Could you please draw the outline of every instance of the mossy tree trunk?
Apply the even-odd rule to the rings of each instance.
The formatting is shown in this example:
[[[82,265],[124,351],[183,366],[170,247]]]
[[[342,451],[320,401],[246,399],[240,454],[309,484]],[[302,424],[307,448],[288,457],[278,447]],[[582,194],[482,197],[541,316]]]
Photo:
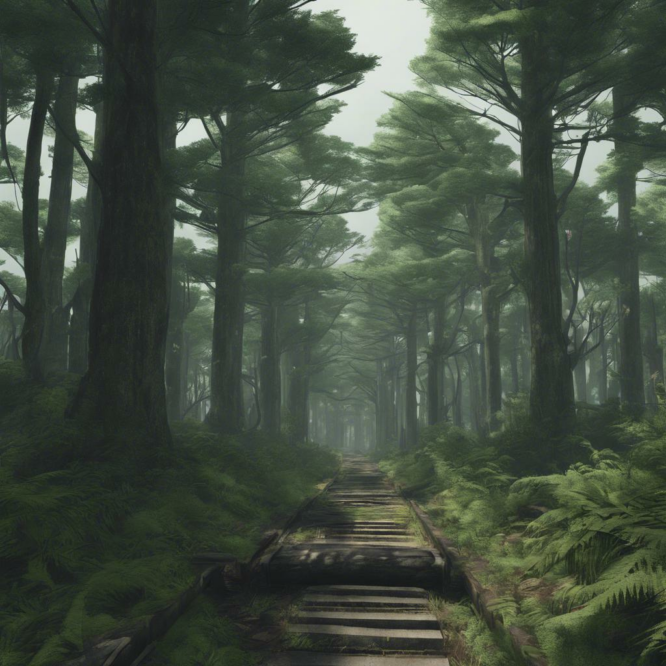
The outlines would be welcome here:
[[[415,305],[409,315],[406,333],[406,359],[405,414],[405,443],[407,449],[414,449],[418,443],[418,410],[417,393],[418,343],[418,329],[417,325],[418,315],[417,307]]]
[[[218,241],[215,302],[213,328],[211,379],[211,406],[208,416],[208,421],[212,427],[224,433],[233,434],[241,432],[244,426],[244,416],[242,392],[242,367],[245,305],[244,266],[246,245],[245,230],[246,213],[244,200],[245,160],[242,116],[237,113],[230,113],[226,127],[221,126],[221,161],[217,216]]]
[[[526,288],[529,300],[532,359],[530,405],[532,418],[554,433],[569,432],[575,415],[573,381],[563,327],[560,255],[557,212],[557,200],[554,184],[553,157],[553,112],[548,97],[549,75],[548,52],[539,33],[535,32],[524,39],[521,45],[522,57],[522,148],[523,206],[527,279]]]
[[[87,371],[89,344],[89,324],[90,304],[97,253],[97,245],[102,215],[102,192],[92,173],[88,179],[84,216],[81,222],[80,248],[78,260],[78,267],[80,274],[80,281],[72,302],[72,312],[69,331],[69,354],[68,367],[70,373],[83,374]],[[101,175],[102,165],[103,131],[103,106],[100,102],[95,108],[95,123],[94,146],[92,158],[92,169],[94,174]]]
[[[41,380],[43,376],[42,360],[40,350],[44,333],[45,305],[44,287],[41,277],[41,252],[39,228],[39,196],[43,139],[46,118],[53,88],[53,74],[42,68],[36,72],[35,85],[35,93],[26,147],[22,196],[23,200],[22,223],[24,250],[24,268],[26,284],[26,295],[24,307],[24,323],[21,337],[23,361],[26,374],[30,379]]]
[[[273,434],[279,433],[281,429],[281,391],[280,352],[278,322],[278,307],[272,303],[262,307],[261,318],[261,355],[260,370],[261,392],[262,429]]]
[[[67,340],[69,317],[69,307],[63,307],[62,292],[68,229],[70,217],[74,159],[74,148],[71,138],[76,136],[76,118],[79,78],[62,75],[60,79],[53,110],[55,115],[56,127],[47,223],[44,233],[41,270],[44,298],[44,327],[40,352],[45,373],[56,371],[61,373],[67,369]]]
[[[616,188],[618,208],[618,229],[622,257],[619,263],[618,274],[620,287],[619,296],[620,381],[621,399],[633,412],[640,413],[645,403],[644,388],[643,362],[640,320],[640,280],[638,242],[638,234],[633,210],[636,204],[636,182],[640,166],[634,155],[636,149],[627,142],[627,137],[632,136],[636,120],[631,114],[632,104],[620,89],[615,88],[613,92],[613,104],[615,116],[614,128],[621,138],[615,141],[616,179]]]
[[[89,366],[70,411],[79,419],[102,423],[107,438],[144,447],[169,444],[171,440],[167,417],[164,366],[168,316],[168,278],[171,230],[162,180],[162,126],[159,110],[156,47],[157,0],[111,0],[108,7],[108,32],[109,47],[105,65],[105,106],[102,182],[103,186],[102,220],[91,303]]]

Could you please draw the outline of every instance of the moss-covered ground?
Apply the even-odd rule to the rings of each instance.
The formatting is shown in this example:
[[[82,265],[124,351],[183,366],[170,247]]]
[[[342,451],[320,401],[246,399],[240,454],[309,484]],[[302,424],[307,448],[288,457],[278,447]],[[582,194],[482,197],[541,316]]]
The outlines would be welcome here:
[[[89,642],[138,622],[168,604],[195,579],[191,557],[198,552],[221,552],[245,559],[252,554],[266,529],[279,524],[337,468],[336,456],[314,445],[293,446],[280,439],[257,434],[223,439],[197,423],[175,424],[173,448],[136,456],[132,449],[107,449],[96,432],[87,432],[63,416],[76,379],[66,377],[49,387],[27,385],[19,365],[0,360],[0,666],[48,666],[78,655]],[[242,651],[234,624],[217,614],[214,600],[202,597],[159,651],[159,664],[183,666],[198,664],[239,664],[251,659]]]

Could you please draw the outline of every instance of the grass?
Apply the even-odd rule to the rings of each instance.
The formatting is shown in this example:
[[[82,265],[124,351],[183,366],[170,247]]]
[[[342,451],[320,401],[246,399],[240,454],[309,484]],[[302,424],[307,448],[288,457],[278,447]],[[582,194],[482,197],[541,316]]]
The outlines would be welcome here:
[[[195,579],[190,559],[197,552],[214,551],[245,558],[253,553],[266,528],[279,523],[338,466],[335,456],[313,445],[291,446],[282,439],[257,435],[224,439],[193,423],[175,425],[173,449],[157,453],[149,466],[140,469],[132,459],[98,448],[98,433],[85,432],[62,416],[75,379],[68,378],[50,388],[27,385],[17,364],[1,361],[0,366],[0,522],[0,666],[48,666],[70,659],[99,637],[114,634],[164,607]],[[229,626],[213,617],[204,601],[187,622],[201,623],[225,652],[215,653],[200,663],[245,663],[236,651]],[[166,656],[161,663],[177,665],[191,663]]]

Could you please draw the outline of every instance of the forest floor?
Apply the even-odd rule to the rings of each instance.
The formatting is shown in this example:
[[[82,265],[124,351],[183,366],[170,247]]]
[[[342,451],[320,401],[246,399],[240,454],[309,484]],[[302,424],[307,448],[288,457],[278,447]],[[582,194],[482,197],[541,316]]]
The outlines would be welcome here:
[[[78,655],[90,641],[136,623],[167,605],[194,581],[196,574],[191,557],[200,552],[226,553],[241,559],[252,555],[267,528],[279,524],[338,467],[338,457],[318,447],[288,445],[283,439],[254,435],[235,438],[219,438],[197,423],[176,424],[172,450],[160,452],[150,466],[139,470],[121,453],[94,451],[92,436],[62,416],[75,381],[67,377],[48,387],[37,388],[24,382],[20,365],[1,360],[0,365],[0,603],[0,666],[51,666]],[[197,600],[189,619],[207,636],[215,634],[216,650],[206,663],[245,663],[238,629],[215,611],[215,602],[209,598]],[[197,643],[197,632],[187,627],[188,644]],[[165,661],[183,666],[196,660]]]

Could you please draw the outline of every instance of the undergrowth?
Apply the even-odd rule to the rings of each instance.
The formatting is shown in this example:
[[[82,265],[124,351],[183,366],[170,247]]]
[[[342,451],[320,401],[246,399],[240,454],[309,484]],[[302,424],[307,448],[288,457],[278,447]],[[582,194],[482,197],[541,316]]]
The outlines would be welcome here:
[[[588,408],[579,418],[577,433],[559,441],[549,441],[524,418],[513,413],[501,433],[486,438],[446,425],[424,431],[420,450],[386,459],[381,465],[410,494],[421,500],[432,517],[467,557],[478,578],[498,595],[494,607],[508,625],[517,625],[535,634],[551,666],[656,666],[666,659],[666,408],[640,421],[629,420],[616,408]]]
[[[253,552],[264,530],[289,514],[338,465],[333,455],[313,445],[288,445],[285,440],[256,435],[236,438],[220,438],[198,424],[180,424],[174,427],[174,447],[157,455],[150,466],[139,468],[127,457],[94,448],[99,437],[62,418],[71,388],[66,381],[55,386],[38,388],[24,383],[19,365],[0,360],[0,634],[0,666],[50,666],[79,654],[92,639],[113,634],[166,606],[195,579],[190,559],[194,553],[206,551],[224,552],[243,559]],[[225,663],[233,663],[232,653],[224,653]],[[223,658],[219,655],[210,661],[211,665]]]

